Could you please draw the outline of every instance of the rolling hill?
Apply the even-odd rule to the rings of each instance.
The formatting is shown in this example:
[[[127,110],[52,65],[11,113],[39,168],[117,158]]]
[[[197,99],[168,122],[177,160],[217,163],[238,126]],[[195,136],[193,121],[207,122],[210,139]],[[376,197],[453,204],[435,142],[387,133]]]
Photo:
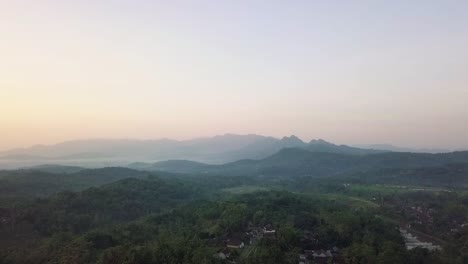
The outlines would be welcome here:
[[[20,198],[29,199],[37,197],[45,197],[63,191],[79,191],[91,187],[103,185],[127,178],[145,178],[150,173],[124,168],[110,167],[112,168],[90,169],[86,169],[71,173],[63,173],[28,169],[9,171],[0,171],[0,199],[5,199]]]
[[[451,164],[468,163],[468,151],[436,154],[420,153],[399,153],[393,152],[362,155],[351,155],[335,153],[321,152],[313,152],[299,148],[286,148],[273,155],[260,160],[241,160],[234,162],[221,165],[211,165],[189,161],[177,160],[158,162],[139,167],[142,169],[153,171],[165,171],[178,173],[249,176],[247,175],[256,176],[260,175],[269,176],[278,176],[293,177],[298,176],[325,177],[341,175],[348,175],[352,173],[365,173],[382,169],[407,169],[434,168],[444,166]]]

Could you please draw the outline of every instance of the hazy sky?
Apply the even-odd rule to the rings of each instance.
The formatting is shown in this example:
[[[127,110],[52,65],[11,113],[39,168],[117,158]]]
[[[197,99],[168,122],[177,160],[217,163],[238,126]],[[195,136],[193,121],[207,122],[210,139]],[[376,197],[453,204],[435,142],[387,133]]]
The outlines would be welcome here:
[[[0,0],[0,149],[43,143],[54,143],[69,139],[103,137],[121,138],[186,138],[227,133],[254,133],[277,136],[294,134],[304,139],[322,138],[339,143],[390,143],[403,146],[446,147],[451,148],[468,147],[468,1],[430,0],[396,1],[360,0],[352,1],[198,0],[188,1],[166,0],[162,1],[30,0]]]

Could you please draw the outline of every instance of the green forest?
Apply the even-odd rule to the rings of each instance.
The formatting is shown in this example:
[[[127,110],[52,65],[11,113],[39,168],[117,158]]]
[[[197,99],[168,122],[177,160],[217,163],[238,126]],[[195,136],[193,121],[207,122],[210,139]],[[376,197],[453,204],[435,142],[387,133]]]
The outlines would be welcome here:
[[[468,225],[462,225],[468,221],[468,192],[463,189],[363,182],[369,176],[342,178],[281,177],[204,175],[196,174],[176,174],[164,172],[145,172],[121,168],[105,168],[70,172],[25,170],[3,171],[0,175],[1,188],[0,229],[0,263],[220,263],[468,263]],[[421,248],[407,249],[401,230],[402,226],[440,247],[437,251]]]

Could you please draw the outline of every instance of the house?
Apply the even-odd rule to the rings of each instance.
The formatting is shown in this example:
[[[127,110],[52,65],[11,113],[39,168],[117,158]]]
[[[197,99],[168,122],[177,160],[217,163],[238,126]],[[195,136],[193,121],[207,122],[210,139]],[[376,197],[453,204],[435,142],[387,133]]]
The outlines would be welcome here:
[[[225,249],[222,249],[215,254],[215,257],[217,257],[223,260],[225,260],[230,257],[230,253],[231,254],[229,249],[227,248],[223,248]]]
[[[302,254],[300,254],[299,257],[299,264],[309,264],[309,260],[308,262],[306,255]]]
[[[313,249],[304,250],[304,256],[307,258],[305,259],[314,260],[311,262],[320,264],[323,263],[328,263],[331,261],[334,263],[344,263],[344,261],[341,257],[339,251],[340,250],[338,247],[334,246],[333,248],[326,250],[322,249],[312,250]]]
[[[263,228],[263,233],[266,234],[275,234],[276,232],[275,228],[274,230],[272,226],[272,225],[269,224],[267,225]]]
[[[314,261],[314,263],[326,263],[331,259],[335,257],[336,256],[332,253],[333,249],[331,250],[325,250],[321,249],[319,250],[304,250],[304,254],[306,258],[313,259]]]
[[[273,226],[269,224],[265,226],[264,225],[263,232],[263,237],[269,239],[276,239],[276,231],[273,227]]]
[[[229,248],[241,249],[244,248],[245,244],[242,241],[238,239],[233,238],[225,241],[226,246]]]
[[[325,253],[321,251],[316,251],[318,252],[315,252],[311,255],[315,258],[323,258],[327,257]]]

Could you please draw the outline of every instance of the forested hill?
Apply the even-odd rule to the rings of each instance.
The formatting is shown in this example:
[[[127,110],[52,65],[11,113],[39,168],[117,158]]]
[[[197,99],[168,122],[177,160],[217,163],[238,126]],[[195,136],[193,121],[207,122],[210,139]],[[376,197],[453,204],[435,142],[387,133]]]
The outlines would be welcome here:
[[[381,215],[381,209],[373,202],[341,195],[312,193],[304,194],[281,191],[259,191],[241,194],[225,195],[216,200],[192,199],[196,194],[190,185],[153,178],[145,180],[127,179],[111,184],[77,193],[63,193],[48,199],[40,200],[26,208],[6,210],[1,211],[0,234],[0,263],[17,263],[25,264],[38,263],[103,264],[126,263],[132,264],[157,263],[192,264],[209,263],[216,264],[229,263],[250,264],[282,264],[297,263],[303,252],[320,251],[322,247],[334,251],[319,263],[421,263],[462,264],[466,256],[463,252],[467,234],[462,233],[442,252],[431,252],[420,249],[406,251],[404,241],[399,232],[398,224]],[[235,248],[227,246],[233,240],[245,241],[245,247]],[[219,252],[230,253],[229,259],[219,259]],[[274,234],[263,231],[269,226],[274,228]],[[460,199],[453,200],[455,206],[461,206]],[[438,197],[425,194],[434,201]]]
[[[416,175],[425,181],[447,177],[451,179],[466,178],[468,163],[454,163],[466,159],[467,152],[439,155],[417,155],[402,153],[361,156],[313,152],[300,149],[285,149],[264,160],[244,160],[220,166],[209,166],[189,161],[190,169],[214,168],[211,172],[190,175],[140,171],[123,168],[106,168],[67,173],[50,173],[31,170],[6,171],[0,172],[1,194],[10,197],[0,197],[0,263],[77,263],[133,263],[227,263],[234,259],[238,263],[296,263],[300,254],[306,250],[339,248],[332,257],[339,263],[374,263],[461,263],[467,233],[449,231],[466,222],[466,194],[439,188],[434,192],[420,191],[421,199],[416,201],[410,196],[403,196],[405,191],[414,192],[411,188],[354,184],[356,182],[380,178],[392,181],[395,173],[407,178]],[[442,197],[446,197],[440,208],[450,207],[448,213],[434,206],[434,227],[438,234],[449,234],[449,243],[441,256],[438,252],[407,251],[396,222],[382,214],[394,212],[393,206],[402,205],[405,210],[423,206],[420,200],[431,199],[427,204],[431,206]],[[231,238],[244,240],[246,248],[231,250],[232,254],[226,261],[219,259],[216,254],[225,249]],[[269,225],[275,227],[277,234],[273,237],[253,237],[253,245],[246,235],[249,230],[262,230]],[[343,173],[355,169],[363,170],[384,163],[407,168],[373,168],[357,175]],[[338,177],[288,177],[313,171],[320,175],[341,175]],[[171,161],[163,163],[168,168],[184,165],[185,161]],[[431,260],[441,257],[446,260],[437,262]],[[34,196],[42,198],[24,200]],[[374,197],[381,197],[379,203]]]
[[[73,166],[62,165],[50,164],[44,164],[42,165],[34,166],[30,167],[26,167],[23,169],[28,170],[39,171],[53,173],[58,173],[65,174],[78,172],[87,169],[83,167]]]
[[[85,189],[89,187],[98,186],[127,178],[141,178],[145,177],[150,173],[126,168],[108,167],[110,168],[92,169],[85,169],[72,173],[54,173],[28,169],[24,170],[0,171],[0,201],[7,199],[19,198],[30,199],[36,197],[43,197],[63,191],[77,191]]]
[[[150,213],[158,213],[175,207],[183,201],[190,200],[194,194],[193,188],[177,181],[162,180],[156,177],[150,177],[143,180],[130,178],[121,180],[104,186],[90,188],[80,192],[63,192],[49,198],[37,200],[31,204],[30,209],[17,218],[26,222],[32,218],[28,217],[29,212],[35,216],[32,224],[36,230],[43,234],[49,234],[53,232],[80,232],[85,230],[90,227],[95,227],[121,221],[128,221]]]
[[[167,212],[191,200],[195,193],[192,187],[180,182],[164,180],[154,177],[150,177],[143,180],[130,178],[99,187],[93,187],[80,192],[63,192],[44,199],[39,199],[32,201],[26,206],[16,207],[8,206],[0,207],[0,263],[12,263],[2,261],[3,254],[8,254],[14,249],[21,256],[21,250],[25,250],[31,246],[41,244],[43,240],[52,236],[68,236],[81,234],[92,229],[101,228],[108,228],[116,224],[128,222],[148,214],[157,214]],[[47,249],[38,249],[44,254],[48,254]],[[25,263],[38,263],[33,258]],[[29,251],[23,254],[31,255]]]
[[[388,184],[405,185],[428,186],[449,187],[464,188],[468,188],[468,163],[452,163],[434,167],[412,168],[388,168],[372,170],[349,174],[345,177],[348,182],[371,184]]]
[[[366,172],[372,170],[398,168],[398,169],[421,168],[427,168],[443,166],[449,164],[464,163],[468,163],[468,151],[436,154],[420,153],[403,153],[393,152],[364,155],[349,155],[336,153],[322,152],[313,152],[298,148],[288,148],[282,150],[275,154],[264,159],[258,160],[241,160],[236,162],[219,165],[210,165],[183,160],[159,162],[152,164],[138,164],[138,168],[143,170],[164,171],[183,173],[234,175],[306,176],[319,177],[346,174],[354,172]]]

